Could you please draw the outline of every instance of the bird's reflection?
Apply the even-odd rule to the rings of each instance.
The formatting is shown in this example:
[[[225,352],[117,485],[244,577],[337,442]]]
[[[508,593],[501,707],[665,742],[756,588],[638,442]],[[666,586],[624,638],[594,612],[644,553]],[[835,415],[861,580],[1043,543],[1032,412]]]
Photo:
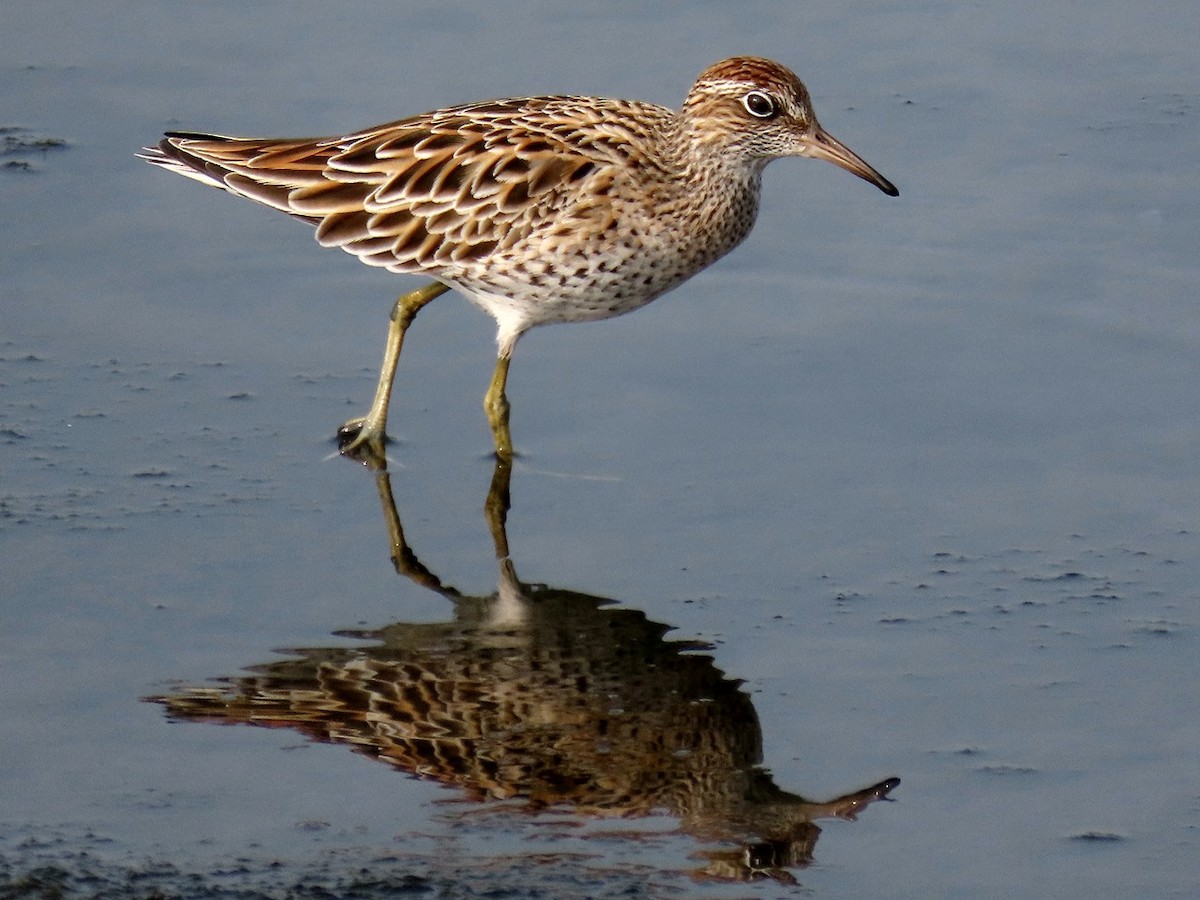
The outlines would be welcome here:
[[[245,674],[157,698],[173,718],[292,728],[317,741],[342,744],[412,774],[461,789],[469,798],[520,800],[533,809],[563,808],[588,816],[638,816],[667,812],[698,840],[721,842],[731,849],[704,852],[701,877],[737,879],[768,877],[791,882],[788,869],[807,865],[820,830],[813,820],[832,817],[853,820],[858,812],[897,787],[895,777],[822,803],[780,789],[762,766],[761,728],[749,695],[715,666],[706,644],[664,639],[669,627],[610,599],[519,581],[508,551],[505,522],[509,506],[509,462],[497,464],[485,509],[501,570],[498,589],[489,596],[468,596],[448,586],[421,564],[406,542],[386,471],[376,475],[397,571],[452,601],[454,618],[441,623],[396,623],[376,630],[338,632],[367,642],[364,646],[296,649],[286,659],[251,667]]]

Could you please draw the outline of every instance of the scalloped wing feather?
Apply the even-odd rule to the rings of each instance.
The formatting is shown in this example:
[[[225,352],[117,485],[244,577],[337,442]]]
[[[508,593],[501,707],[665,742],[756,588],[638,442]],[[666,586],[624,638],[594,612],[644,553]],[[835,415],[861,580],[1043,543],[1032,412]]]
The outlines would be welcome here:
[[[636,105],[649,130],[672,114],[664,108],[630,102],[563,97],[491,102],[450,109],[379,126],[346,137],[291,140],[264,140],[181,133],[169,134],[146,159],[316,224],[321,245],[342,248],[368,264],[402,272],[454,269],[516,244],[570,202],[588,195],[579,182],[600,175],[611,181],[610,167],[627,165],[650,135],[628,131],[628,108]]]

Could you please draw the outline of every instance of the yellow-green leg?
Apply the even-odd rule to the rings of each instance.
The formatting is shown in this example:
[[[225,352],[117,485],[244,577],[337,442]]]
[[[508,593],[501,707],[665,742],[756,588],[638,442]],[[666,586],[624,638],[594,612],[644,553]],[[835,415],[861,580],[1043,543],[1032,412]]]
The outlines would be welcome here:
[[[487,415],[494,439],[496,455],[502,461],[512,460],[513,446],[509,428],[509,417],[510,405],[505,393],[505,388],[510,361],[510,356],[502,354],[498,357],[496,367],[484,400],[484,409]]]
[[[402,296],[396,300],[391,313],[384,358],[374,399],[368,414],[364,417],[349,420],[338,429],[338,439],[340,452],[378,468],[385,466],[386,423],[390,396],[406,330],[422,307],[448,290],[447,286],[439,282],[432,283]]]

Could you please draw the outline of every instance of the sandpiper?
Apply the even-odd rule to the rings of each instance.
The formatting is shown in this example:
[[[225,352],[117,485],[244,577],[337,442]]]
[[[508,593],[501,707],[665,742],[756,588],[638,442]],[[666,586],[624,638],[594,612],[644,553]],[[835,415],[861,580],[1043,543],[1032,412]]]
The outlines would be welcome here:
[[[405,332],[420,308],[450,288],[456,289],[497,320],[498,359],[484,402],[499,459],[510,459],[513,452],[505,387],[511,356],[519,336],[536,325],[605,319],[637,309],[669,291],[733,249],[747,236],[757,216],[763,167],[776,157],[801,156],[828,160],[897,197],[897,188],[818,124],[806,86],[788,69],[768,59],[736,56],[702,71],[679,111],[646,102],[575,96],[524,97],[460,105],[335,137],[299,139],[243,138],[173,131],[139,157],[214,187],[257,201],[315,225],[318,243],[354,254],[368,265],[431,277],[434,281],[397,299],[391,314],[385,356],[374,401],[367,415],[345,423],[337,432],[342,453],[383,466],[388,403]]]

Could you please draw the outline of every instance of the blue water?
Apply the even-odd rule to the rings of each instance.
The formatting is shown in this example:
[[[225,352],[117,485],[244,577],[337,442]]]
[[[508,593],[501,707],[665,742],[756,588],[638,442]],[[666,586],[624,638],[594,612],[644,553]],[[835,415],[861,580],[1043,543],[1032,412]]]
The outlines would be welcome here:
[[[555,4],[45,4],[0,13],[0,625],[0,873],[11,885],[41,867],[77,893],[226,889],[275,896],[304,883],[350,894],[356,873],[375,872],[380,895],[408,886],[445,894],[766,896],[1189,897],[1197,893],[1197,683],[1200,516],[1200,315],[1197,10],[1194,4],[1068,4],[823,8],[762,3],[608,4],[583,11]],[[571,808],[538,815],[483,803],[297,731],[173,722],[144,699],[280,659],[278,649],[353,645],[334,631],[450,620],[448,600],[396,574],[374,480],[332,454],[332,430],[370,400],[389,301],[411,283],[317,248],[302,225],[141,164],[132,153],[171,127],[281,136],[337,132],[464,100],[528,93],[595,93],[677,104],[702,67],[747,51],[780,59],[806,79],[823,124],[901,188],[896,201],[824,163],[773,163],[756,232],[733,256],[641,312],[606,323],[533,332],[519,345],[509,384],[517,448],[507,537],[520,578],[612,600],[672,629],[666,639],[705,641],[716,669],[743,682],[760,722],[763,762],[780,788],[820,800],[899,775],[901,786],[854,821],[823,820],[810,865],[785,869],[798,884],[694,880],[711,844],[669,815],[615,822]],[[496,591],[498,569],[483,506],[492,472],[481,400],[492,365],[492,323],[450,296],[423,311],[406,344],[393,409],[393,491],[409,544],[425,566],[471,597]]]

